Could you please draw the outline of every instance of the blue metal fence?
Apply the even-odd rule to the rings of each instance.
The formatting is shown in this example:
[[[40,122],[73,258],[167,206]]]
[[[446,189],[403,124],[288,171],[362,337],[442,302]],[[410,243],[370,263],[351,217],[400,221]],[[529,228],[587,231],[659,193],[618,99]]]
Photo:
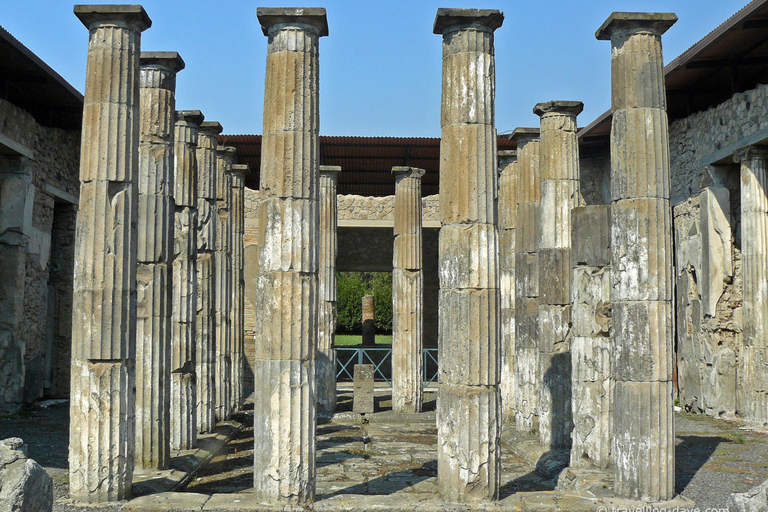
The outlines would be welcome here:
[[[337,361],[337,380],[342,379],[353,380],[353,368],[355,364],[372,364],[374,368],[374,380],[386,382],[388,386],[392,387],[391,378],[392,347],[353,347],[344,346],[335,348]],[[423,353],[424,376],[425,386],[437,381],[438,373],[438,357],[436,348],[424,348]]]

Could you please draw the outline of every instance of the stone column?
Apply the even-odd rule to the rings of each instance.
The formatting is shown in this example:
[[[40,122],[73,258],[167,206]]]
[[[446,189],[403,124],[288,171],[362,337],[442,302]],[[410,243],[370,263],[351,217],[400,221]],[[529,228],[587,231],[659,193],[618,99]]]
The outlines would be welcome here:
[[[338,250],[337,233],[337,181],[342,167],[334,166],[320,166],[319,199],[319,258],[318,285],[319,293],[317,375],[317,400],[318,414],[328,418],[333,414],[336,404],[336,356],[334,346],[337,312],[336,306],[337,298],[336,259]]]
[[[515,241],[515,376],[515,425],[519,432],[532,432],[538,430],[538,411],[540,379],[538,339],[539,285],[538,257],[536,250],[536,233],[538,228],[536,220],[540,198],[539,171],[539,153],[540,145],[538,128],[516,128],[511,136],[517,143],[517,170],[518,174],[516,190],[517,212],[517,227]]]
[[[197,239],[198,219],[197,208],[198,196],[197,185],[198,171],[196,154],[199,128],[205,116],[198,110],[176,111],[174,155],[174,182],[173,195],[175,204],[174,227],[173,288],[171,370],[171,450],[186,450],[195,447],[197,438],[196,353],[196,331],[198,294],[197,255]]]
[[[232,411],[232,325],[231,321],[232,301],[232,254],[231,250],[232,228],[230,209],[232,194],[231,170],[236,154],[236,148],[219,146],[217,150],[216,179],[217,212],[216,227],[216,255],[214,267],[216,292],[215,299],[215,363],[216,419],[220,421],[228,419]]]
[[[499,264],[501,307],[501,344],[500,348],[501,356],[500,390],[502,421],[511,423],[515,417],[515,364],[515,248],[517,216],[517,202],[516,185],[518,172],[517,151],[498,151],[499,189],[498,207],[499,213]]]
[[[74,500],[98,502],[119,501],[130,497],[134,463],[135,435],[136,278],[138,243],[138,212],[139,70],[141,32],[152,24],[143,7],[134,5],[104,6],[75,6],[74,12],[89,30],[89,45],[84,103],[80,168],[80,207],[77,218],[74,279],[69,464],[69,494]]]
[[[244,263],[244,247],[243,243],[244,225],[244,180],[249,168],[247,164],[234,164],[231,173],[231,201],[230,208],[231,230],[232,294],[231,320],[232,328],[232,404],[233,410],[237,410],[241,407],[243,400],[244,356],[245,344],[244,310],[245,298]]]
[[[766,192],[768,185],[768,149],[761,147],[751,147],[733,156],[741,165],[741,222],[743,313],[743,335],[744,345],[740,353],[739,362],[738,412],[747,420],[761,426],[768,424],[768,379],[765,374],[768,346],[766,339],[768,328],[768,236],[768,196]]]
[[[569,448],[571,444],[572,419],[571,404],[571,363],[570,346],[571,306],[570,287],[571,209],[580,204],[578,144],[576,134],[576,117],[583,109],[583,103],[576,101],[551,101],[535,105],[533,112],[541,118],[540,141],[540,208],[542,213],[538,218],[539,304],[538,320],[540,373],[542,384],[539,391],[539,435],[541,443],[553,449]]]
[[[440,385],[437,410],[438,442],[438,487],[443,500],[458,502],[497,499],[499,484],[500,443],[499,363],[500,307],[498,264],[496,137],[494,122],[495,70],[493,45],[494,31],[503,23],[503,14],[496,10],[458,9],[438,9],[433,32],[443,35],[443,66],[440,165],[440,206],[441,228],[439,238],[440,306]]]
[[[140,129],[138,191],[137,321],[136,370],[136,432],[135,461],[136,467],[166,469],[170,458],[170,386],[172,285],[171,264],[173,253],[174,223],[173,175],[176,72],[184,68],[184,62],[176,52],[142,52],[140,62]]]
[[[393,308],[392,369],[392,408],[395,413],[417,413],[422,411],[423,397],[423,311],[422,210],[421,178],[426,171],[411,167],[393,167],[392,172],[395,176],[393,274],[392,292]]]
[[[216,169],[217,136],[222,132],[222,126],[217,122],[204,121],[200,127],[196,152],[197,170],[197,207],[198,213],[197,236],[197,274],[198,286],[196,327],[197,423],[198,432],[211,432],[215,426],[216,389],[215,384],[215,362],[216,334],[215,323],[216,285],[214,273],[217,230]]]
[[[262,428],[255,428],[254,486],[257,499],[264,502],[305,504],[313,501],[315,493],[316,421],[316,378],[318,302],[318,266],[319,218],[318,214],[319,120],[319,38],[328,34],[326,11],[322,8],[259,8],[257,14],[268,43],[260,187],[261,192],[259,232],[260,253],[255,326],[257,341],[254,374],[260,376],[255,383],[254,422]]]
[[[598,39],[611,40],[612,62],[611,198],[612,338],[612,376],[615,380],[612,405],[613,431],[612,457],[614,462],[615,492],[619,497],[656,501],[671,499],[674,494],[674,433],[672,369],[673,365],[673,263],[672,258],[668,129],[661,43],[661,36],[677,19],[675,14],[613,13],[596,33]]]
[[[364,295],[362,298],[361,310],[362,308],[362,346],[374,346],[375,344],[376,327],[375,322],[375,300],[373,295]]]
[[[573,432],[570,465],[574,467],[591,467],[606,468],[610,465],[611,431],[610,403],[611,397],[611,340],[610,336],[611,320],[610,295],[611,286],[610,249],[610,205],[578,207],[571,211],[572,242],[571,257],[572,270],[570,287],[572,302],[571,356]]]

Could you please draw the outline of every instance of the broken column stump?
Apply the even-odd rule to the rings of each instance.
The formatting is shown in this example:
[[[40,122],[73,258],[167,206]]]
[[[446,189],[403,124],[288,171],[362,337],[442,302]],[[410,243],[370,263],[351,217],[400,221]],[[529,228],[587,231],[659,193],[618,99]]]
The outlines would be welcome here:
[[[374,365],[370,364],[355,364],[353,370],[353,413],[368,414],[374,412]]]

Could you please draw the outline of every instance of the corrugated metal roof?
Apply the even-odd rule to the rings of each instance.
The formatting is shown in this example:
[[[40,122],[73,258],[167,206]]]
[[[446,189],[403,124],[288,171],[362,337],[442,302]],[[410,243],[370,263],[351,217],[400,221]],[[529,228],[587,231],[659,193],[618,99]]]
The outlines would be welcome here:
[[[393,166],[411,166],[421,168],[426,171],[422,181],[422,192],[424,196],[438,193],[440,138],[430,138],[334,136],[320,136],[320,165],[341,165],[342,171],[338,180],[338,192],[342,194],[354,194],[370,196],[384,196],[394,194],[394,176],[390,173]],[[261,135],[221,135],[218,140],[220,144],[238,148],[238,162],[248,164],[252,172],[246,184],[252,188],[258,188],[258,172],[260,167],[261,145]],[[517,145],[507,136],[498,136],[498,150],[514,149]]]

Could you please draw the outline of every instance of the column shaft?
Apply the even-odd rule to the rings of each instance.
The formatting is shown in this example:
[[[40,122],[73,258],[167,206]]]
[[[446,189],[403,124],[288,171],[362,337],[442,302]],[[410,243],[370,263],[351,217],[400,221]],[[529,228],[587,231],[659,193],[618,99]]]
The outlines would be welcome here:
[[[611,209],[612,328],[613,428],[612,456],[614,464],[615,491],[619,497],[656,501],[671,499],[674,494],[674,439],[672,383],[673,352],[671,211],[669,201],[670,178],[667,117],[661,45],[661,36],[676,20],[674,14],[613,13],[597,32],[598,39],[611,39],[612,50]]]
[[[328,33],[325,9],[259,8],[257,14],[265,35],[269,37],[268,45],[260,186],[262,196],[259,209],[259,240],[260,250],[255,327],[257,339],[254,374],[261,377],[256,379],[254,409],[255,425],[254,478],[256,499],[266,502],[304,504],[315,500],[316,379],[318,300],[318,257],[319,219],[318,215],[319,119],[318,39]]]
[[[319,297],[317,371],[317,400],[318,414],[327,417],[332,415],[336,405],[336,358],[334,343],[337,316],[336,303],[337,299],[336,260],[338,248],[337,235],[337,178],[342,168],[331,166],[320,166],[319,201],[319,258],[318,283]]]
[[[502,419],[504,423],[511,423],[515,417],[515,246],[517,218],[517,199],[516,188],[518,172],[518,164],[515,151],[498,151],[499,165],[499,264],[501,307],[501,356],[500,390]]]
[[[440,388],[438,398],[438,488],[445,501],[493,500],[498,497],[500,458],[499,339],[500,332],[499,313],[500,309],[498,251],[496,133],[494,124],[495,68],[493,44],[495,30],[503,23],[503,13],[494,10],[438,9],[433,32],[443,35],[443,67],[440,169],[440,202],[441,228],[439,238],[440,308],[439,316],[440,344]]]
[[[134,462],[137,262],[139,105],[139,68],[141,32],[152,23],[141,6],[75,6],[75,13],[90,31],[84,106],[80,171],[80,207],[77,218],[75,256],[70,414],[69,477],[70,497],[78,501],[119,501],[130,497]]]
[[[173,328],[171,359],[171,450],[184,450],[194,448],[197,438],[197,374],[196,370],[198,282],[197,263],[197,231],[198,227],[197,204],[197,179],[198,171],[196,155],[199,129],[204,117],[200,111],[179,111],[175,127],[174,164],[174,197],[175,207],[173,281],[173,308],[172,312]]]
[[[391,170],[396,176],[394,213],[393,288],[392,391],[392,410],[401,413],[421,413],[423,401],[423,308],[422,215],[421,180],[425,170],[408,167],[395,167]]]
[[[232,234],[231,238],[232,286],[231,330],[232,334],[232,404],[233,410],[238,410],[243,402],[244,354],[245,347],[244,326],[245,283],[244,278],[244,248],[243,244],[244,224],[244,198],[245,191],[244,186],[245,174],[248,169],[247,165],[237,164],[232,166],[231,181],[231,195],[232,199],[230,207],[231,228]]]

